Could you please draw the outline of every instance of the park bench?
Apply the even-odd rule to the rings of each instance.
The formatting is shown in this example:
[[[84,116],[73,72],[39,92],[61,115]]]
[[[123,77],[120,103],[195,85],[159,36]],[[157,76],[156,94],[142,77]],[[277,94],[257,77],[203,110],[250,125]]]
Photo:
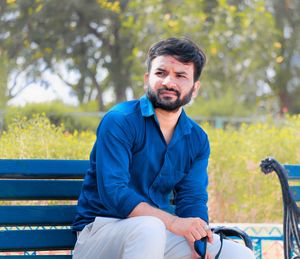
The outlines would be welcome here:
[[[30,255],[31,254],[39,256],[39,251],[57,251],[62,250],[66,251],[66,255],[53,255],[47,257],[59,259],[62,258],[71,258],[70,252],[73,248],[76,241],[76,236],[70,228],[76,212],[76,201],[80,192],[83,177],[89,165],[88,160],[0,160],[0,252],[10,252],[20,251],[24,254]],[[4,203],[10,200],[13,205]],[[2,255],[0,258],[9,258]]]
[[[283,222],[284,244],[284,255],[285,259],[294,258],[292,259],[300,258],[300,233],[299,229],[300,217],[300,209],[296,202],[300,202],[300,164],[288,165],[290,164],[281,164],[273,158],[270,157],[263,160],[260,165],[263,173],[268,174],[274,171],[277,175],[279,179],[281,187],[282,192],[283,208]]]
[[[89,164],[89,160],[53,160],[31,159],[0,159],[0,258],[19,258],[23,256],[49,258],[55,259],[72,258],[71,251],[74,247],[76,240],[76,236],[71,227],[76,211],[76,203],[81,187],[84,175],[88,168]],[[252,249],[252,242],[248,235],[242,231],[237,229],[220,227],[215,230],[224,235],[242,239],[248,247]]]

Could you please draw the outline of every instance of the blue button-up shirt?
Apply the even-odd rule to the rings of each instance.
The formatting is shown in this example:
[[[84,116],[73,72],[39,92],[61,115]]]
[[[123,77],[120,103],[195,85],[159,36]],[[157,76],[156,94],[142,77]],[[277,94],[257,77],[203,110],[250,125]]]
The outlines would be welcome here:
[[[206,133],[182,111],[170,142],[167,144],[160,129],[153,105],[145,95],[141,99],[122,103],[114,107],[104,116],[97,130],[97,138],[90,155],[90,168],[85,177],[81,193],[78,200],[77,213],[73,226],[74,230],[79,231],[83,229],[85,225],[94,221],[95,217],[100,216],[122,218],[126,218],[139,203],[145,202],[162,210],[169,211],[171,193],[174,192],[175,214],[181,217],[199,217],[208,222],[207,201],[208,197],[207,192],[208,177],[207,172],[208,160],[210,152],[209,142]]]

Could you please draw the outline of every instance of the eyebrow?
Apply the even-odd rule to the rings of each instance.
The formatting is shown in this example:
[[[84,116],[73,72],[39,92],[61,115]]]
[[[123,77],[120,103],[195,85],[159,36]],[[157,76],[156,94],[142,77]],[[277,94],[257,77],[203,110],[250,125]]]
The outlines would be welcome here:
[[[178,75],[186,75],[188,74],[184,71],[180,72],[182,71],[178,72],[174,72]]]
[[[155,70],[163,72],[167,71],[166,70],[162,68],[156,68]]]
[[[174,72],[178,75],[186,75],[188,74],[184,71],[183,71]],[[163,72],[168,71],[166,69],[162,68],[156,68],[156,71],[160,71]]]

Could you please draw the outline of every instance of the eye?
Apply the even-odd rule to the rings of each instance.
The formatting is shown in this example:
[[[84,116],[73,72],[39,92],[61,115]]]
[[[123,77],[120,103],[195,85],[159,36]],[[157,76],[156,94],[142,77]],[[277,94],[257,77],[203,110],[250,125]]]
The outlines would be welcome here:
[[[177,74],[177,78],[185,78],[187,77],[183,74]]]
[[[154,75],[160,76],[164,76],[166,73],[163,71],[158,71],[154,73],[156,74]]]

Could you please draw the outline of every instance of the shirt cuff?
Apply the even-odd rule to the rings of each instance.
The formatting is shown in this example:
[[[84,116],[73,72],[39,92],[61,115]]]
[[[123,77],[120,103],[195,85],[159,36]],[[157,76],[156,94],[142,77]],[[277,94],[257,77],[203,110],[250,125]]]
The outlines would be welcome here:
[[[142,202],[147,202],[146,199],[139,195],[134,192],[134,193],[131,192],[130,194],[126,195],[127,196],[123,198],[120,204],[122,204],[119,209],[118,209],[121,214],[124,217],[122,218],[127,218],[128,216],[137,205]]]

